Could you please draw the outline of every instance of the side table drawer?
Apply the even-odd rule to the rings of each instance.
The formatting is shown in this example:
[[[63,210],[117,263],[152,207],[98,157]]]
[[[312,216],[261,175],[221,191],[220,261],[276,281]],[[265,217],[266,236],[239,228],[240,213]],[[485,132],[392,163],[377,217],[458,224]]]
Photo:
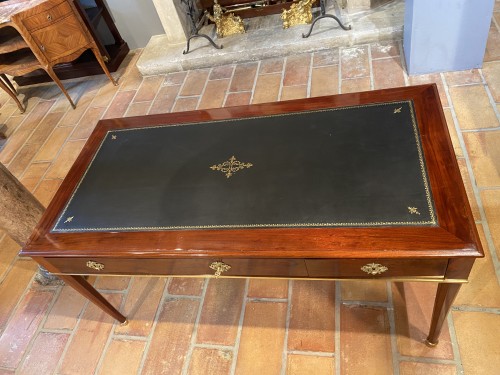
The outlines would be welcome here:
[[[399,277],[444,277],[448,261],[447,259],[434,260],[422,259],[401,260],[387,259],[352,259],[346,260],[324,259],[306,259],[305,261],[308,271],[309,277],[314,278],[376,278]]]
[[[54,22],[50,25],[33,32],[32,36],[35,41],[48,60],[51,61],[55,60],[81,49],[85,45],[87,44],[86,39],[87,38],[78,20],[74,14],[72,14],[56,22]]]
[[[47,26],[68,14],[72,13],[72,9],[68,2],[65,1],[47,10],[26,18],[22,21],[25,26],[29,31],[33,31],[40,28]]]
[[[92,274],[115,275],[152,275],[193,276],[214,275],[217,270],[218,261],[230,267],[222,267],[221,276],[240,276],[245,277],[249,276],[260,277],[307,277],[307,272],[303,259],[210,259],[206,258],[172,259],[132,259],[126,258],[122,259],[102,258],[44,258],[63,274]]]

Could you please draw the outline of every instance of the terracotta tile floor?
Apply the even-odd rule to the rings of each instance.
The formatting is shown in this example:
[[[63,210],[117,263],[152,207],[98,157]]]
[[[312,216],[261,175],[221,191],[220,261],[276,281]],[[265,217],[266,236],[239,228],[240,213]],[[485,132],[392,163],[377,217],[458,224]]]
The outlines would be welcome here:
[[[231,66],[142,78],[134,67],[139,51],[133,52],[115,75],[120,78],[120,87],[113,87],[103,76],[68,83],[72,97],[78,98],[78,109],[73,110],[54,84],[19,89],[28,101],[28,112],[21,116],[15,105],[3,94],[0,99],[0,124],[6,124],[7,139],[0,144],[0,159],[35,195],[43,204],[47,205],[99,119],[234,105],[358,91],[429,82],[437,83],[460,166],[487,256],[475,264],[470,284],[464,286],[449,317],[439,345],[431,350],[422,343],[428,329],[435,286],[429,283],[347,282],[320,281],[193,279],[106,277],[90,278],[94,285],[129,317],[130,325],[122,327],[66,286],[41,287],[32,281],[36,265],[30,260],[17,257],[19,247],[4,234],[0,235],[0,374],[203,374],[478,374],[492,375],[500,373],[500,115],[500,48],[500,5],[491,32],[484,68],[471,71],[408,77],[402,67],[401,43],[373,44]]]

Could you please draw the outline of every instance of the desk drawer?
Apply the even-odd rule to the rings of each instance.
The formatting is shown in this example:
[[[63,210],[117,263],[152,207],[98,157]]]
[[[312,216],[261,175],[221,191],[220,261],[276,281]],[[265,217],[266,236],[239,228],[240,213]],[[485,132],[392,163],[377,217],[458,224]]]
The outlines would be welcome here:
[[[448,262],[448,259],[437,260],[417,259],[405,260],[383,259],[352,259],[346,260],[324,259],[305,259],[309,277],[314,278],[362,278],[413,277],[444,277]]]
[[[73,274],[143,275],[167,275],[178,276],[187,275],[191,276],[200,275],[215,275],[217,264],[210,266],[222,260],[204,258],[194,259],[120,259],[98,258],[44,258],[51,264],[58,269],[60,273]],[[307,277],[307,273],[303,259],[232,259],[223,259],[222,262],[231,268],[222,271],[221,276],[288,277]]]
[[[29,31],[33,31],[37,29],[45,27],[69,14],[73,11],[71,7],[67,1],[61,3],[47,10],[29,17],[23,20],[23,24]]]

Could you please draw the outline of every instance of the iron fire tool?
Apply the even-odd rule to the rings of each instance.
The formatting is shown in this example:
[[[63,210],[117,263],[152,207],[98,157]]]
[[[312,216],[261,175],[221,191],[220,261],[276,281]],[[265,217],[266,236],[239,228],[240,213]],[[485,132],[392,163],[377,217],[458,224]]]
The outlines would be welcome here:
[[[308,38],[310,36],[316,22],[321,19],[326,18],[331,18],[336,20],[342,29],[347,30],[351,30],[351,24],[347,27],[343,25],[339,18],[335,16],[330,14],[326,14],[326,5],[325,7],[326,0],[320,0],[320,16],[316,17],[313,21],[310,28],[308,33],[306,34],[302,34],[303,39],[304,38]]]
[[[198,37],[202,37],[208,40],[211,44],[211,45],[217,49],[221,49],[224,47],[221,45],[219,46],[207,35],[199,32],[203,25],[206,19],[207,15],[208,14],[204,13],[201,19],[196,23],[196,18],[197,10],[194,4],[194,0],[181,0],[182,3],[186,5],[187,9],[187,14],[191,24],[191,32],[189,37],[187,41],[187,48],[183,51],[183,55],[189,53],[191,39]]]

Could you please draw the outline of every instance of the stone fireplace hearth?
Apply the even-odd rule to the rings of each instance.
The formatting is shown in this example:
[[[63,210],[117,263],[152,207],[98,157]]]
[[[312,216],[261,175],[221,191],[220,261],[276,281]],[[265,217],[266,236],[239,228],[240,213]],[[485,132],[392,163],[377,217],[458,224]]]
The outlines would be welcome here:
[[[401,40],[403,36],[404,0],[395,0],[368,10],[352,8],[361,1],[351,0],[351,6],[342,7],[344,0],[328,1],[328,13],[333,14],[340,18],[345,25],[352,25],[352,31],[343,31],[333,19],[323,19],[317,23],[311,36],[305,40],[301,34],[309,30],[309,25],[302,25],[283,30],[279,14],[261,17],[245,19],[246,33],[217,39],[214,24],[204,26],[201,31],[214,39],[217,44],[221,44],[225,47],[220,50],[215,49],[203,38],[192,39],[190,52],[184,56],[183,52],[186,48],[186,35],[189,35],[189,23],[183,7],[178,0],[153,0],[166,34],[153,36],[141,55],[137,66],[142,75],[151,75],[237,63],[293,54],[317,51],[337,47],[368,43],[376,41]],[[380,3],[388,0],[370,0],[374,3]]]

